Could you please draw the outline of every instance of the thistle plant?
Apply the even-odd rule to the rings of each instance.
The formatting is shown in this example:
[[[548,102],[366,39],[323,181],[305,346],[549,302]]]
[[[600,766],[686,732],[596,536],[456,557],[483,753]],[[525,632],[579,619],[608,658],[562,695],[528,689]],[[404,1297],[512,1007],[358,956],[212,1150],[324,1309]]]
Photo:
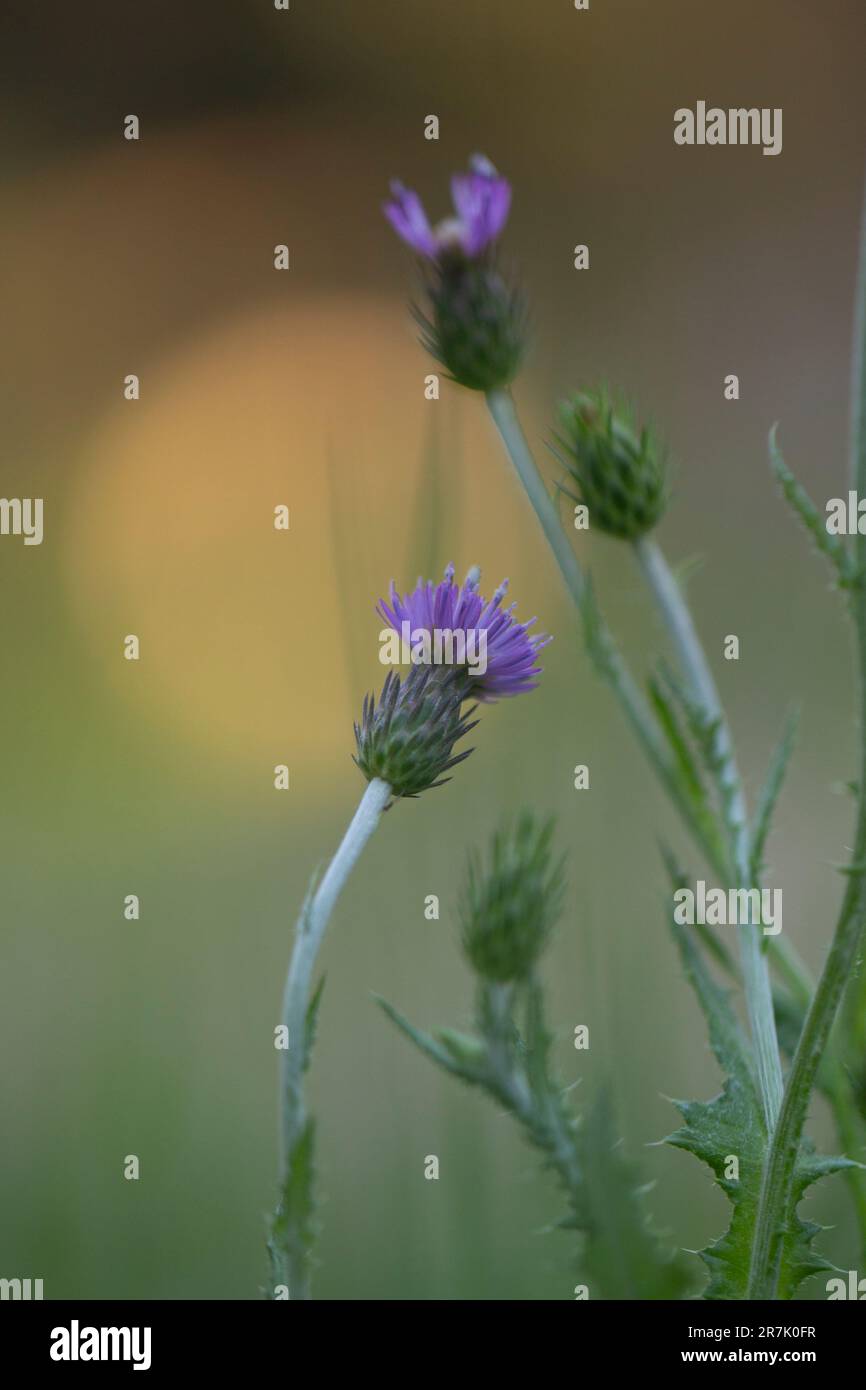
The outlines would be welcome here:
[[[701,856],[722,887],[749,901],[762,882],[764,848],[794,740],[790,716],[774,753],[754,812],[750,815],[732,733],[685,595],[654,535],[669,502],[664,455],[652,432],[635,427],[632,413],[602,393],[580,390],[561,408],[556,452],[564,472],[555,486],[587,508],[590,529],[632,549],[637,567],[662,620],[676,663],[658,667],[642,690],[615,642],[561,520],[555,493],[544,480],[523,432],[510,388],[525,352],[525,317],[508,308],[523,300],[498,272],[494,309],[466,295],[453,297],[461,352],[441,326],[440,295],[447,290],[452,257],[469,269],[493,264],[510,205],[510,187],[486,160],[475,157],[471,199],[465,183],[455,184],[456,219],[432,230],[418,198],[398,185],[387,215],[400,236],[434,269],[428,314],[422,314],[422,342],[459,385],[482,393],[510,463],[515,469],[577,611],[588,655],[624,711],[630,726]],[[829,1266],[813,1246],[816,1228],[798,1217],[798,1202],[812,1181],[840,1170],[847,1175],[866,1261],[866,1172],[856,1158],[866,1150],[864,986],[853,992],[838,1024],[840,1002],[862,947],[866,906],[866,537],[858,532],[850,542],[828,532],[821,515],[782,460],[774,429],[770,437],[770,461],[783,493],[830,564],[854,622],[860,702],[861,775],[856,785],[857,819],[842,905],[823,970],[816,983],[785,938],[767,940],[755,918],[737,919],[738,960],[711,928],[672,926],[682,964],[707,1020],[711,1044],[726,1080],[715,1102],[680,1104],[684,1124],[669,1140],[707,1163],[733,1206],[729,1231],[702,1254],[711,1276],[703,1294],[710,1299],[790,1298],[806,1276]],[[858,282],[852,390],[851,487],[866,496],[866,214]],[[473,1055],[488,1078],[493,1037],[487,1006],[479,1011],[480,1038],[462,1061],[444,1037],[411,1036],[442,1065],[481,1085],[468,1062]],[[830,1102],[845,1157],[820,1159],[803,1133],[813,1090],[821,1089]],[[523,1056],[514,1038],[513,985],[504,1004],[498,995],[499,1037],[509,1039],[509,1067]],[[743,991],[749,1030],[743,1028],[716,976],[719,970]],[[512,932],[515,943],[532,934],[533,910],[516,895],[513,901],[523,920]],[[546,1057],[535,1020],[524,1029],[535,1044],[528,1054]],[[673,890],[683,880],[672,853],[665,851]],[[500,352],[505,324],[513,350]],[[739,1177],[730,1176],[729,1156],[738,1158]],[[488,900],[491,925],[500,920],[492,898]]]
[[[552,855],[553,821],[540,821],[526,808],[512,821],[505,821],[494,834],[487,859],[471,853],[458,909],[462,948],[476,985],[475,1032],[468,1035],[445,1026],[428,1035],[412,1025],[390,1003],[379,1001],[386,1014],[423,1053],[445,1071],[481,1091],[512,1116],[522,1134],[557,1178],[568,1207],[557,1228],[580,1233],[581,1248],[576,1270],[589,1281],[578,1287],[577,1297],[675,1298],[684,1292],[689,1280],[682,1259],[666,1248],[650,1228],[636,1176],[618,1148],[609,1094],[603,1090],[585,1116],[577,1116],[551,1064],[553,1036],[549,1028],[539,966],[564,902],[564,860]]]
[[[310,1062],[324,980],[312,989],[317,959],[333,910],[350,874],[386,810],[399,800],[414,798],[451,780],[446,774],[468,757],[472,749],[453,750],[476,725],[470,698],[489,703],[534,689],[538,673],[537,654],[548,638],[528,635],[529,623],[517,623],[511,608],[501,608],[508,581],[499,586],[489,603],[479,592],[480,572],[475,566],[461,587],[454,583],[454,567],[449,565],[439,586],[419,581],[415,592],[401,600],[392,582],[390,604],[381,601],[378,611],[390,622],[410,621],[414,635],[429,634],[449,624],[453,632],[482,634],[487,655],[486,670],[478,676],[462,664],[437,665],[415,659],[405,678],[390,670],[378,699],[372,694],[365,697],[360,721],[354,725],[356,748],[354,760],[368,784],[343,839],[320,880],[314,880],[300,914],[284,992],[281,1024],[284,1034],[280,1073],[279,1197],[268,1244],[275,1297],[309,1300],[311,1256],[316,1236],[313,1170],[315,1124],[307,1109],[303,1082]]]

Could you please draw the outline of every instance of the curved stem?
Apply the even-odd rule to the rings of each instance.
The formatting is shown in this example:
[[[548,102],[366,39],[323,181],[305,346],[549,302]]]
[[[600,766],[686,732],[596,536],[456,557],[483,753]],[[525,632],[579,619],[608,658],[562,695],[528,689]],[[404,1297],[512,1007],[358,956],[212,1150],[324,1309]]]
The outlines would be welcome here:
[[[714,728],[714,760],[719,768],[719,784],[730,827],[732,865],[738,888],[752,888],[748,816],[740,773],[736,761],[733,743],[713,677],[684,596],[657,543],[646,535],[634,543],[637,557],[676,648],[681,666],[691,688],[691,695],[708,727]],[[739,923],[738,934],[748,1012],[756,1056],[757,1071],[768,1133],[772,1133],[781,1107],[783,1080],[768,967],[762,947],[758,923]]]
[[[385,782],[374,778],[368,784],[354,816],[319,885],[306,902],[300,916],[283,996],[282,1021],[287,1030],[288,1044],[281,1054],[280,1081],[280,1189],[285,1193],[297,1147],[305,1134],[307,1119],[303,1080],[309,1061],[308,1017],[311,983],[317,956],[336,902],[358,858],[377,825],[391,798],[391,789]],[[301,1231],[287,1230],[280,1243],[291,1299],[309,1299],[308,1244]]]

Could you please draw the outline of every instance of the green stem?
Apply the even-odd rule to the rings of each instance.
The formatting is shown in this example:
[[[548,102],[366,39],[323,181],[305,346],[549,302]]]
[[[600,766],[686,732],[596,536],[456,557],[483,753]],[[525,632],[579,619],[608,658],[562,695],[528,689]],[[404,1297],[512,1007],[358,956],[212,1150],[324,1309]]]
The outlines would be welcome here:
[[[355,864],[391,799],[391,788],[378,778],[368,783],[359,805],[342,841],[316,890],[305,905],[297,924],[295,940],[283,996],[282,1023],[287,1030],[288,1046],[281,1053],[280,1084],[280,1191],[285,1192],[291,1176],[292,1157],[308,1123],[303,1081],[309,1058],[307,1030],[311,982],[319,950],[336,903]],[[282,1265],[291,1300],[309,1299],[309,1253],[303,1231],[287,1229],[281,1242]]]
[[[510,391],[502,390],[488,393],[487,404],[509,457],[534,509],[569,592],[584,619],[588,584],[569,543],[555,506],[546,489],[521,427]],[[719,875],[727,872],[715,844],[710,843],[695,824],[689,804],[682,796],[665,749],[658,735],[651,711],[620,656],[616,661],[612,672],[604,671],[651,764],[661,779],[685,824],[697,841],[709,863]],[[805,1007],[812,995],[814,983],[793,948],[786,941],[772,938],[769,948],[777,962],[782,976]]]
[[[535,511],[567,587],[583,618],[588,642],[587,614],[584,604],[588,586],[568,542],[557,511],[545,487],[519,423],[510,391],[497,391],[487,395],[488,407],[513,465]],[[716,845],[710,842],[695,823],[688,800],[684,799],[649,709],[620,657],[610,670],[599,663],[650,761],[687,828],[696,840],[715,872],[726,876],[729,868],[721,859]],[[781,975],[805,1010],[813,996],[814,986],[810,975],[790,943],[773,937],[768,947]],[[835,1088],[831,1099],[842,1143],[847,1146],[852,1127],[850,1086],[846,1079],[847,1097],[840,1094],[841,1087]],[[861,354],[856,375],[854,436],[858,441],[859,469],[866,470],[864,432],[860,426],[857,401],[866,397]],[[848,1176],[853,1189],[856,1185],[858,1214],[865,1210],[863,1175],[855,1170]],[[762,995],[760,962],[754,960],[753,942],[745,944]],[[860,1215],[862,1233],[866,1249],[866,1216]],[[769,1047],[769,1068],[775,1072]],[[861,318],[864,295],[859,296]],[[866,553],[861,561],[866,573]],[[860,785],[866,787],[866,771]],[[866,551],[866,540],[858,542]],[[864,272],[861,261],[861,285]]]
[[[573,1209],[578,1210],[582,1186],[582,1177],[576,1149],[574,1128],[570,1126],[546,1073],[541,1095],[537,1087],[530,1086],[524,1070],[516,1065],[514,1048],[515,1030],[512,1012],[514,995],[514,984],[485,983],[482,989],[481,1024],[487,1043],[487,1086],[514,1114],[536,1146],[548,1154],[552,1165],[558,1173]]]
[[[866,1136],[860,1115],[853,1102],[851,1083],[845,1069],[836,1056],[831,1053],[825,1059],[826,1078],[825,1091],[833,1112],[843,1154],[861,1163],[866,1152]],[[849,1168],[843,1173],[849,1188],[857,1222],[862,1260],[866,1260],[866,1172],[859,1168]]]
[[[736,761],[733,743],[713,677],[684,596],[657,543],[645,535],[634,546],[641,568],[673,641],[683,671],[691,688],[690,693],[707,725],[714,728],[714,761],[720,770],[718,775],[722,800],[728,810],[732,864],[738,888],[751,888],[749,825],[742,781]],[[737,924],[746,1000],[755,1052],[758,1078],[768,1133],[772,1133],[780,1108],[783,1089],[782,1072],[767,959],[761,947],[760,925],[748,922]]]
[[[860,773],[856,827],[844,897],[831,948],[808,1011],[787,1080],[779,1120],[771,1145],[757,1216],[750,1277],[751,1298],[774,1298],[777,1289],[780,1239],[791,1213],[796,1162],[815,1078],[831,1032],[842,995],[862,947],[864,923],[864,865],[866,858],[866,583],[866,536],[858,534],[854,540],[857,580],[850,590],[850,607],[855,630],[859,692]],[[864,204],[858,268],[852,362],[850,471],[851,487],[861,496],[866,495],[866,208]]]
[[[706,852],[712,853],[694,823],[671,761],[650,708],[605,627],[591,634],[588,615],[591,591],[561,523],[560,516],[540,474],[520,424],[510,392],[503,389],[489,392],[486,399],[490,413],[521,483],[535,512],[569,593],[582,618],[586,635],[599,669],[614,691],[636,736],[650,763],[665,786],[688,826]],[[594,613],[593,621],[601,623]]]

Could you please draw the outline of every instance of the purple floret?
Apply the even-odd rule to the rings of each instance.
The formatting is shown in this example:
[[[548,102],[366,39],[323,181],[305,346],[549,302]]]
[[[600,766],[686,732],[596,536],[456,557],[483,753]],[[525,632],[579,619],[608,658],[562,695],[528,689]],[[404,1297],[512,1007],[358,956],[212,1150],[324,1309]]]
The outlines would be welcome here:
[[[471,697],[485,703],[535,689],[542,669],[537,663],[538,652],[553,639],[543,635],[530,635],[528,630],[538,619],[519,624],[511,615],[516,604],[501,608],[509,581],[503,581],[489,602],[478,592],[479,573],[472,570],[462,586],[454,584],[454,565],[448,565],[443,581],[438,585],[419,579],[414,591],[401,597],[392,581],[390,589],[390,603],[381,602],[376,610],[391,628],[402,635],[404,623],[408,623],[412,632],[425,631],[486,632],[486,672],[472,676]]]
[[[511,187],[484,156],[476,155],[471,158],[469,173],[454,175],[451,182],[452,196],[456,215],[431,227],[419,195],[396,180],[391,186],[393,201],[382,205],[385,215],[401,239],[425,258],[436,260],[455,249],[468,259],[475,260],[500,235],[508,216],[511,199]]]

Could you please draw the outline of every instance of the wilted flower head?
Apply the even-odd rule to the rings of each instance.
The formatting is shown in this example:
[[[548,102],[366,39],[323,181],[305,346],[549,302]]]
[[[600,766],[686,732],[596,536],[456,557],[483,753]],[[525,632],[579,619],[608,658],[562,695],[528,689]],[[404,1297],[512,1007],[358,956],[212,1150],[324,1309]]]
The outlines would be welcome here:
[[[403,681],[393,670],[387,674],[378,704],[373,694],[365,697],[360,724],[354,726],[357,750],[354,760],[368,781],[378,778],[387,783],[396,797],[414,797],[449,780],[441,775],[468,757],[472,749],[453,754],[454,744],[478,723],[470,718],[474,707],[462,715],[461,707],[467,693],[463,674],[450,668],[414,666]]]
[[[460,385],[485,392],[503,388],[513,380],[523,356],[526,333],[521,295],[507,283],[495,264],[495,246],[510,211],[511,187],[484,156],[474,155],[468,173],[454,175],[451,186],[456,215],[432,227],[418,195],[398,182],[392,184],[393,200],[384,205],[385,215],[402,240],[422,256],[427,266],[425,289],[430,301],[430,314],[416,308],[415,315],[421,326],[424,346]]]
[[[511,198],[511,187],[484,156],[475,154],[470,160],[470,172],[453,175],[451,185],[455,216],[444,219],[432,228],[419,195],[396,180],[391,184],[392,200],[383,205],[386,217],[402,240],[424,257],[434,261],[455,252],[471,260],[476,259],[500,234],[507,219]]]
[[[565,452],[563,461],[578,490],[577,495],[564,489],[574,500],[587,504],[591,525],[621,539],[635,540],[657,524],[664,512],[667,502],[666,468],[655,441],[647,427],[637,433],[627,412],[616,409],[604,391],[579,393],[561,407],[562,433],[557,437]]]
[[[476,855],[470,856],[467,875],[460,903],[461,932],[464,949],[473,968],[483,978],[500,984],[527,977],[545,946],[551,930],[561,911],[564,888],[563,860],[552,861],[553,820],[538,823],[530,810],[524,810],[513,825],[505,824],[493,836],[487,865]]]
[[[413,643],[418,633],[459,635],[463,641],[455,641],[451,648],[477,652],[483,644],[486,670],[473,674],[471,665],[467,669],[466,693],[483,703],[533,690],[542,669],[537,663],[538,652],[552,640],[549,636],[530,635],[528,630],[537,620],[518,623],[512,615],[515,603],[502,607],[508,581],[504,580],[488,602],[479,592],[480,571],[472,569],[461,587],[454,583],[454,565],[448,565],[443,581],[437,585],[419,578],[415,590],[401,597],[392,581],[389,604],[382,600],[377,610],[393,630]]]

